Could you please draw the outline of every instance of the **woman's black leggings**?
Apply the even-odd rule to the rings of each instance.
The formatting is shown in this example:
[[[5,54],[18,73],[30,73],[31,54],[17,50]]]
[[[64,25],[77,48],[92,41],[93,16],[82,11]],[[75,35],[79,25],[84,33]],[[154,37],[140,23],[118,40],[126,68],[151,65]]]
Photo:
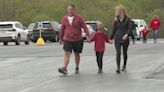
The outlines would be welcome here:
[[[98,64],[99,69],[102,69],[103,67],[103,56],[104,52],[96,52],[97,66]]]
[[[117,68],[120,69],[121,55],[121,47],[123,47],[124,63],[124,66],[126,66],[127,61],[128,57],[127,53],[129,44],[129,40],[125,41],[120,41],[122,42],[118,41],[115,41],[115,46],[117,54],[116,54]]]

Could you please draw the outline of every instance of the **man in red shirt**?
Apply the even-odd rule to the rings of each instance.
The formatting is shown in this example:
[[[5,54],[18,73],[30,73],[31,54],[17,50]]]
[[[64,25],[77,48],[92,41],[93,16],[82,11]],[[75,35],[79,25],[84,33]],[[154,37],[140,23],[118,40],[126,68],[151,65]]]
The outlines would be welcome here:
[[[68,7],[68,14],[63,17],[61,22],[62,26],[61,25],[60,40],[60,44],[64,44],[63,48],[65,52],[64,59],[64,67],[58,69],[59,73],[66,74],[67,74],[67,68],[70,58],[70,56],[73,50],[74,52],[76,65],[75,72],[77,75],[79,72],[80,55],[81,52],[82,54],[83,43],[82,34],[82,30],[81,30],[83,27],[85,34],[86,32],[86,37],[89,42],[90,37],[89,35],[89,31],[83,19],[80,15],[75,12],[75,5],[71,4],[69,4]]]
[[[159,16],[155,16],[153,20],[152,18],[150,25],[150,30],[151,28],[153,36],[154,40],[154,42],[155,44],[157,39],[157,35],[160,25],[160,21],[158,17]]]

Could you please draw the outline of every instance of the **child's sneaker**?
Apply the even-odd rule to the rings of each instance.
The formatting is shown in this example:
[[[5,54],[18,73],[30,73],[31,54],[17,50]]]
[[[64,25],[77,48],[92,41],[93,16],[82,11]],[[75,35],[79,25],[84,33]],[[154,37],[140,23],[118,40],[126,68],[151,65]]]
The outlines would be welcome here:
[[[66,68],[62,67],[63,68],[59,68],[58,71],[58,72],[63,74],[67,74],[67,72]]]
[[[103,72],[102,68],[101,67],[98,71],[99,74],[102,74]]]
[[[75,74],[79,74],[79,68],[77,66],[75,69]]]

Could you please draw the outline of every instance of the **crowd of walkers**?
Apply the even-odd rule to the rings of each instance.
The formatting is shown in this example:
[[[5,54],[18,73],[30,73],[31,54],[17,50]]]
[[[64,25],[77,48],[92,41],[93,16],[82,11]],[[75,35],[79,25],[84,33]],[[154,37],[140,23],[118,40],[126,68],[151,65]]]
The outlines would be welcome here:
[[[112,44],[114,43],[116,51],[116,65],[117,63],[116,73],[121,73],[121,71],[125,73],[126,69],[128,57],[129,37],[130,35],[133,39],[133,43],[135,43],[134,40],[134,36],[132,31],[134,28],[134,24],[131,19],[128,15],[123,5],[119,5],[115,7],[115,16],[114,20],[112,24],[112,32],[110,36],[104,31],[104,26],[103,24],[99,24],[97,25],[97,29],[92,36],[89,35],[89,31],[87,27],[83,18],[76,12],[76,8],[74,4],[70,4],[68,5],[67,14],[62,18],[61,25],[62,23],[60,35],[60,39],[59,43],[62,44],[63,44],[64,54],[64,66],[58,69],[59,73],[66,74],[67,74],[67,67],[69,63],[72,52],[74,53],[75,57],[75,64],[76,62],[75,73],[78,74],[79,74],[80,54],[82,53],[83,47],[83,42],[82,33],[81,29],[83,28],[85,33],[86,33],[86,38],[88,42],[93,42],[95,43],[95,47],[94,48],[97,62],[98,68],[98,73],[103,73],[103,56],[105,49],[105,43],[109,43]],[[160,21],[157,16],[151,21],[150,25],[150,29],[153,34],[154,42],[155,44],[157,41],[157,33],[160,26]],[[144,43],[148,42],[147,41],[147,35],[150,31],[145,27],[142,28],[141,33],[143,37]],[[121,58],[122,48],[123,50],[123,54],[124,62],[121,68]]]

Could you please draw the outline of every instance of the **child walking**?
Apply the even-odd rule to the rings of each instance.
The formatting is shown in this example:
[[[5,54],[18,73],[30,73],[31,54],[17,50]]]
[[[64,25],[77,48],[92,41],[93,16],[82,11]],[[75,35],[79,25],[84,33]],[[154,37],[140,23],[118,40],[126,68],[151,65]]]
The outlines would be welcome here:
[[[147,42],[147,36],[150,31],[146,28],[146,25],[142,31],[141,29],[141,34],[143,37],[143,44],[146,44]]]
[[[93,35],[90,41],[91,42],[95,41],[93,42],[95,42],[95,47],[94,48],[96,55],[97,62],[98,68],[99,68],[98,73],[103,73],[103,57],[105,49],[105,42],[109,43],[110,41],[109,37],[108,36],[104,31],[104,25],[102,24],[98,24],[97,26],[97,30]]]

